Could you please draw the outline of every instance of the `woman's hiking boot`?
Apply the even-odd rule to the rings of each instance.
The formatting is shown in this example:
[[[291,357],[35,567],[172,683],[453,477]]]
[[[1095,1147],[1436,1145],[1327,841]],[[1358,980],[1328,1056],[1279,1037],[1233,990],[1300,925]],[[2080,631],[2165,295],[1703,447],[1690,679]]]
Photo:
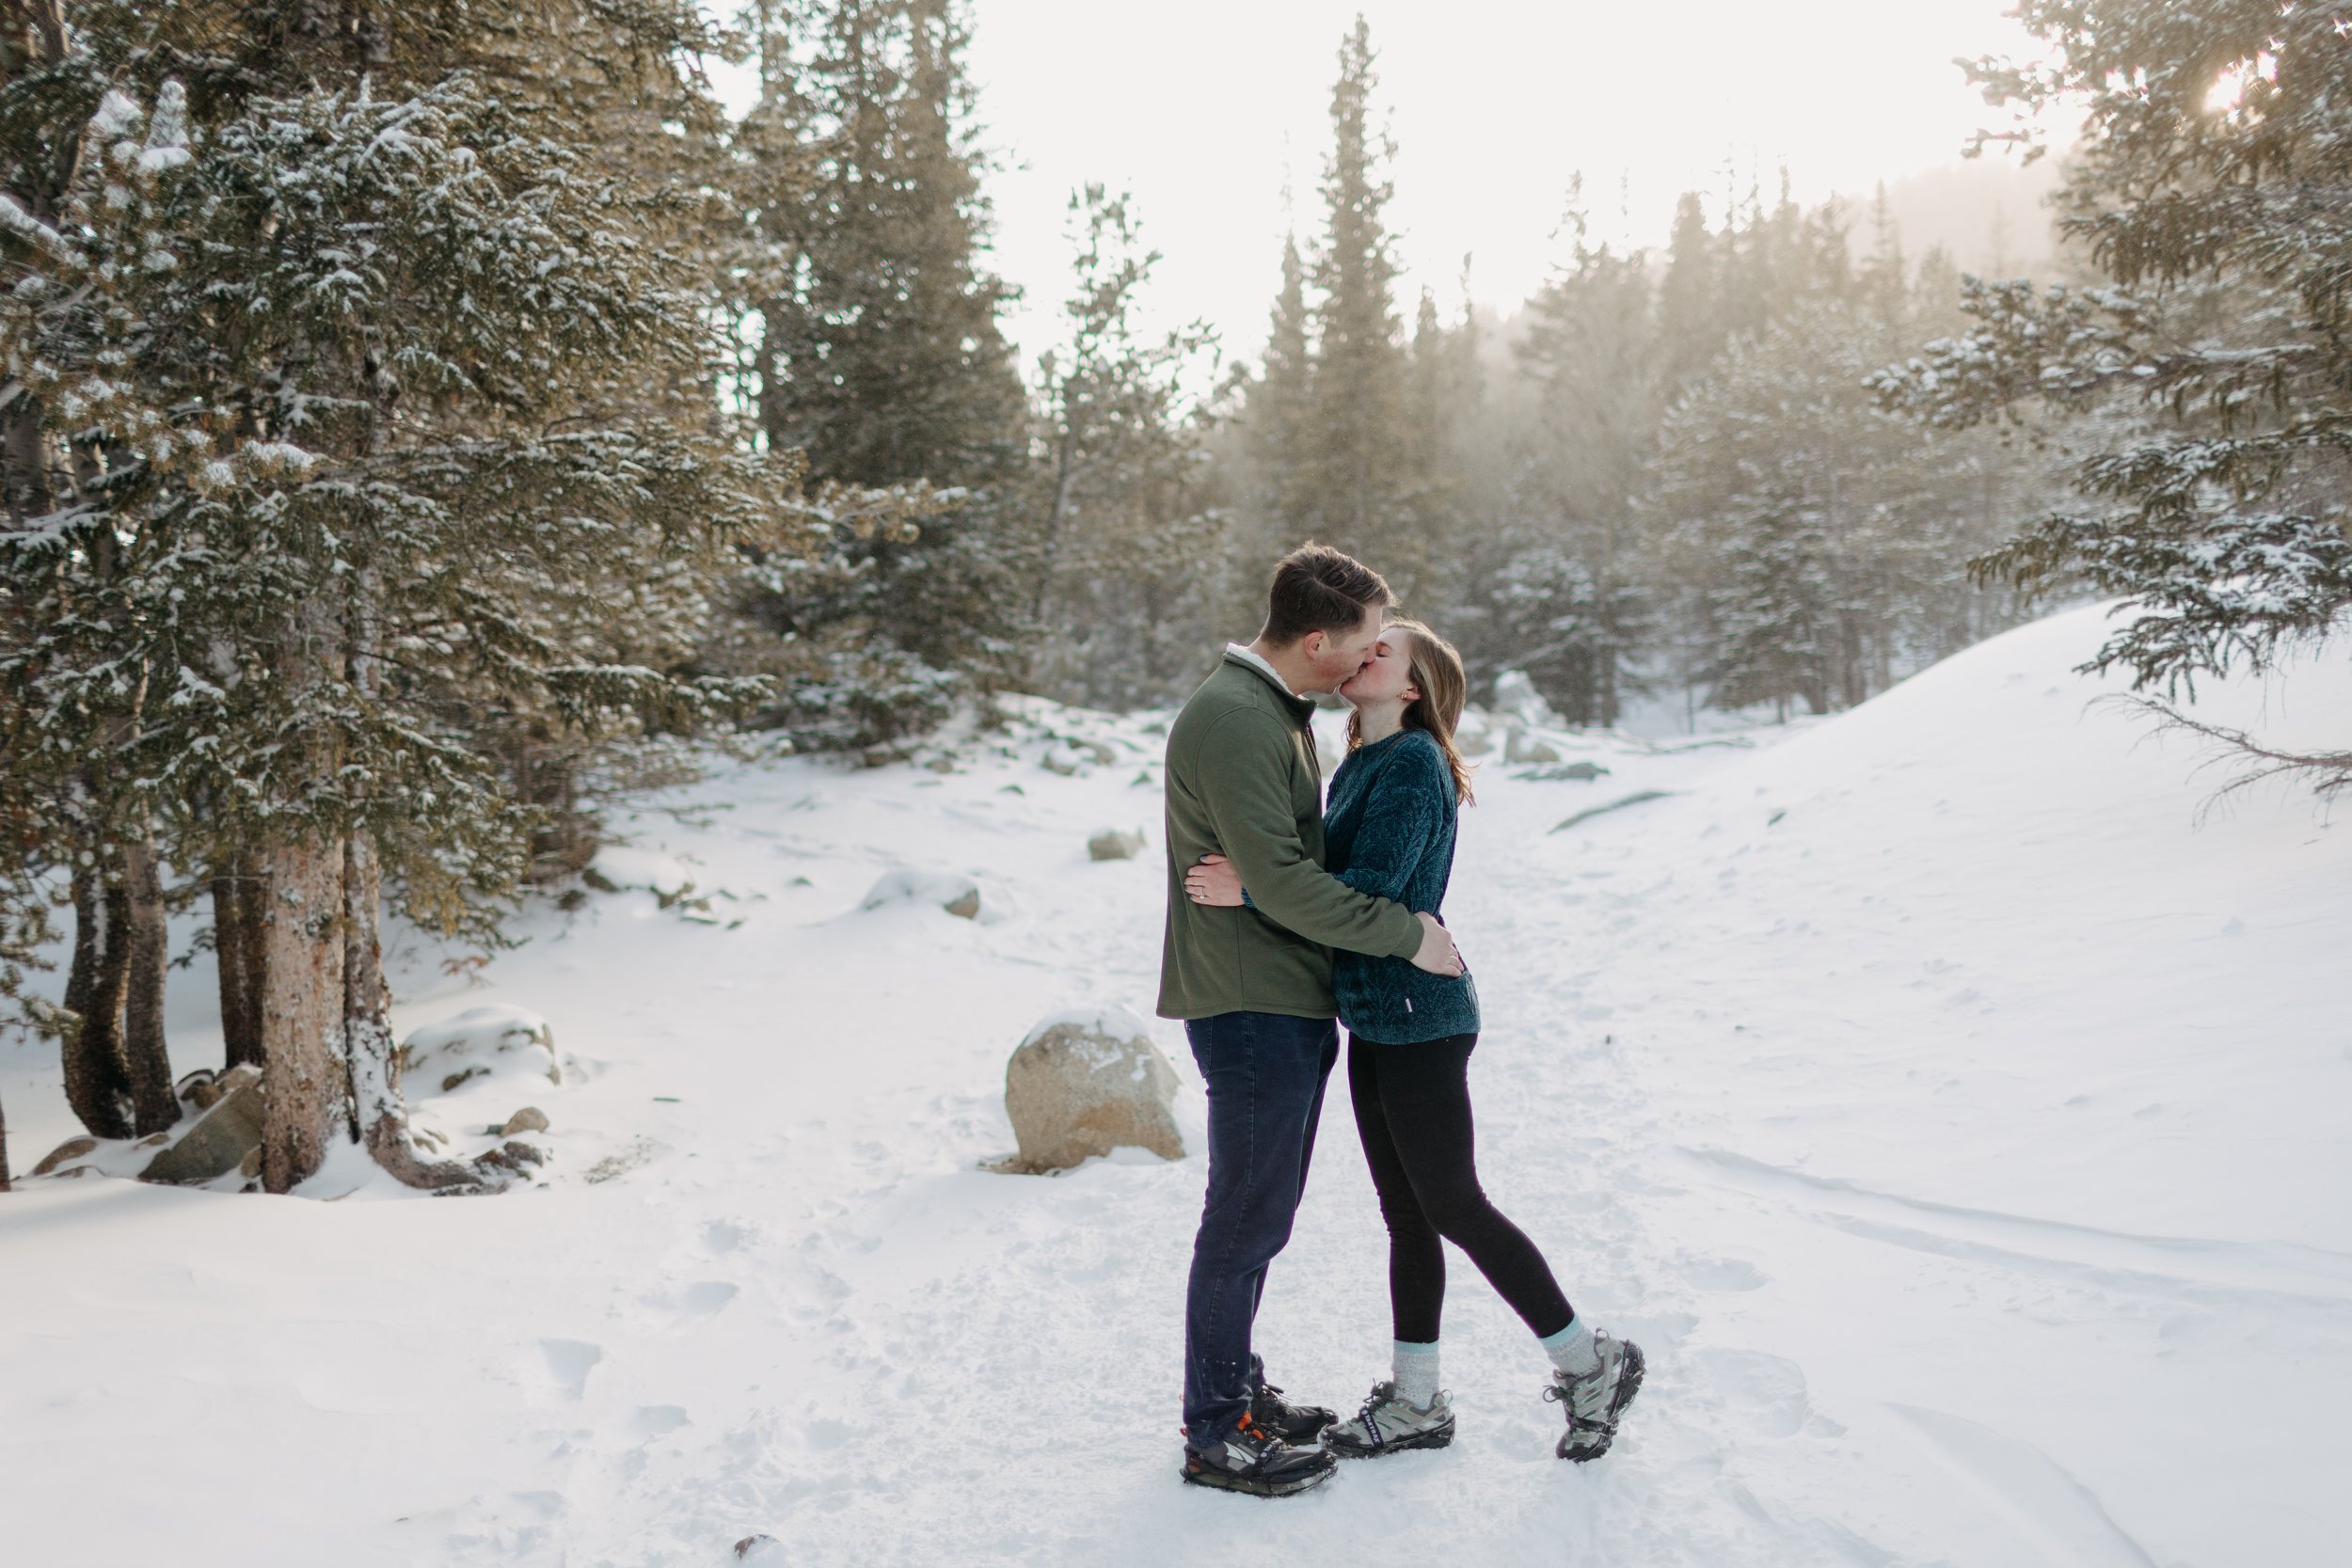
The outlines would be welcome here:
[[[1249,1420],[1256,1426],[1294,1445],[1310,1443],[1335,1419],[1335,1412],[1326,1407],[1294,1404],[1283,1398],[1280,1387],[1261,1382],[1253,1394],[1248,1410]]]
[[[1417,1407],[1403,1398],[1392,1381],[1377,1383],[1357,1415],[1325,1431],[1324,1445],[1339,1457],[1369,1457],[1406,1449],[1443,1448],[1453,1441],[1455,1424],[1448,1395],[1442,1389],[1435,1393],[1428,1407]]]
[[[1322,1447],[1295,1447],[1264,1429],[1245,1414],[1235,1433],[1225,1440],[1196,1447],[1188,1438],[1182,1478],[1185,1482],[1264,1497],[1281,1497],[1304,1491],[1328,1479],[1337,1463]]]
[[[1614,1338],[1604,1330],[1595,1330],[1593,1338],[1599,1364],[1593,1371],[1580,1375],[1555,1370],[1552,1386],[1546,1390],[1545,1399],[1563,1404],[1568,1427],[1554,1449],[1559,1457],[1582,1464],[1606,1453],[1616,1433],[1620,1415],[1637,1394],[1645,1376],[1645,1362],[1638,1345]]]

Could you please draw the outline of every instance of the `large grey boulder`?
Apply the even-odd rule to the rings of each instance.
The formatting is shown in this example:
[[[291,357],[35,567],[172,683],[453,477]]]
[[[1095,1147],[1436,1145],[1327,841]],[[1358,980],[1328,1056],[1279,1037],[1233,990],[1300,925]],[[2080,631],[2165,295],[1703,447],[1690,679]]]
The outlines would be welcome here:
[[[1018,1154],[995,1168],[1033,1175],[1065,1169],[1120,1147],[1141,1148],[1170,1161],[1184,1157],[1183,1144],[1170,1109],[1178,1083],[1173,1069],[1151,1041],[1144,1022],[1123,1008],[1104,1007],[1060,1014],[1039,1022],[1014,1053],[1007,1068],[1006,1105],[1020,1147]]]
[[[262,1145],[263,1123],[261,1069],[249,1064],[240,1064],[215,1081],[220,1096],[142,1169],[138,1180],[154,1182],[202,1182],[238,1170]]]

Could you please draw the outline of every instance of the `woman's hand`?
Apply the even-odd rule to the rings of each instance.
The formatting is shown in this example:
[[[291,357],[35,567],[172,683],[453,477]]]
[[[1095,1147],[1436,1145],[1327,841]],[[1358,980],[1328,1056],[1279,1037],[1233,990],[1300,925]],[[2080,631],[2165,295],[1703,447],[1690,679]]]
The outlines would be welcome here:
[[[1185,872],[1185,890],[1193,902],[1216,907],[1241,907],[1243,903],[1243,886],[1238,873],[1225,856],[1211,853]]]

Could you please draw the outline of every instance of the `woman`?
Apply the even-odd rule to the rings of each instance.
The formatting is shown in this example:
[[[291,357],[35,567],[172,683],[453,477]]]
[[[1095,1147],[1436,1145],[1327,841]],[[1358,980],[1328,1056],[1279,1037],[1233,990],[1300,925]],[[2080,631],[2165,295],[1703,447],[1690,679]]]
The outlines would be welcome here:
[[[1359,1131],[1391,1239],[1390,1276],[1394,1338],[1391,1379],[1377,1383],[1358,1414],[1324,1433],[1332,1451],[1352,1458],[1451,1443],[1455,1424],[1449,1396],[1438,1386],[1444,1262],[1440,1237],[1458,1244],[1532,1330],[1554,1367],[1547,1398],[1564,1403],[1568,1426],[1555,1451],[1580,1463],[1604,1453],[1645,1373],[1640,1348],[1588,1326],[1565,1299],[1539,1250],[1486,1199],[1476,1176],[1467,1069],[1481,1021],[1470,978],[1430,975],[1397,958],[1335,952],[1332,986],[1348,1036],[1348,1078]],[[1355,889],[1439,912],[1452,864],[1458,805],[1472,800],[1469,768],[1453,741],[1468,684],[1457,651],[1422,624],[1398,619],[1386,627],[1368,663],[1338,691],[1352,706],[1348,754],[1330,783],[1326,819],[1329,871]],[[1197,902],[1232,906],[1249,902],[1229,862],[1213,855],[1187,872],[1187,892]]]

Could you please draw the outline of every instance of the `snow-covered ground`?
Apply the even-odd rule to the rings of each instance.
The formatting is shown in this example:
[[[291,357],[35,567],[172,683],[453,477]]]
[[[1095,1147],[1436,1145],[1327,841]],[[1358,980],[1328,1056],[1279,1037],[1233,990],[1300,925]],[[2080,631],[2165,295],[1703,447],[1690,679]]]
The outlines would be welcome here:
[[[1040,1017],[1074,1006],[1152,1006],[1160,923],[1158,739],[1147,723],[1031,706],[1011,729],[956,745],[954,768],[729,765],[615,819],[632,842],[580,910],[533,909],[526,943],[471,980],[413,940],[398,955],[404,1029],[501,1005],[550,1020],[564,1080],[501,1069],[417,1106],[465,1152],[524,1103],[549,1116],[544,1184],[490,1199],[409,1200],[343,1160],[292,1199],[48,1178],[0,1200],[0,1557],[12,1563],[718,1566],[746,1533],[776,1536],[782,1562],[865,1568],[1422,1560],[1499,1563],[2289,1568],[2343,1561],[2352,1357],[2352,1033],[2344,1005],[2352,836],[2287,790],[2199,814],[2219,779],[2068,673],[2102,633],[2086,610],[2005,635],[1836,720],[1677,752],[1602,736],[1556,745],[1612,772],[1590,783],[1487,766],[1449,901],[1489,1012],[1473,1075],[1488,1189],[1548,1250],[1579,1307],[1649,1349],[1651,1379],[1612,1456],[1579,1469],[1550,1457],[1558,1418],[1526,1333],[1457,1257],[1444,1375],[1462,1417],[1452,1449],[1351,1465],[1319,1493],[1270,1505],[1177,1483],[1181,1284],[1203,1170],[1131,1152],[1051,1180],[980,1171],[1014,1145],[1000,1101],[1005,1057]],[[1335,1098],[1295,1242],[1271,1276],[1260,1346],[1292,1394],[1343,1404],[1385,1372],[1384,1243],[1343,1096]],[[2338,745],[2352,713],[2352,669],[2342,659],[2207,693],[2202,712]],[[47,1049],[2,1046],[0,1071],[19,1172],[72,1132]],[[176,1064],[202,1064],[208,973],[175,974]],[[1158,1023],[1194,1149],[1201,1104],[1179,1028]],[[1141,827],[1143,859],[1090,863],[1089,832]],[[1552,832],[1567,816],[1647,788],[1674,793]],[[977,921],[940,910],[960,878],[980,891]],[[914,895],[862,906],[892,871]]]

